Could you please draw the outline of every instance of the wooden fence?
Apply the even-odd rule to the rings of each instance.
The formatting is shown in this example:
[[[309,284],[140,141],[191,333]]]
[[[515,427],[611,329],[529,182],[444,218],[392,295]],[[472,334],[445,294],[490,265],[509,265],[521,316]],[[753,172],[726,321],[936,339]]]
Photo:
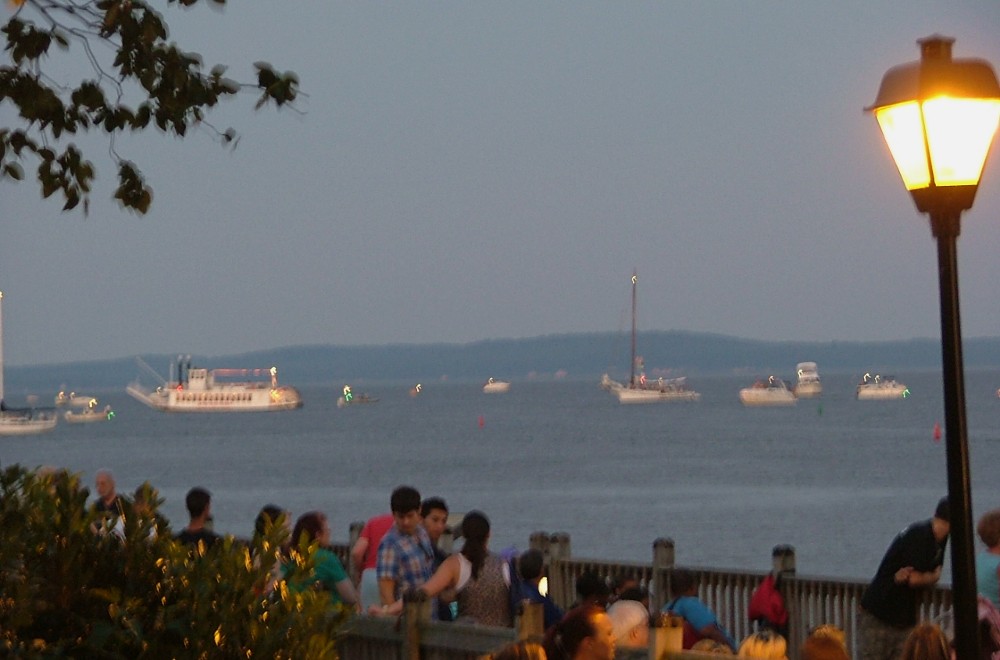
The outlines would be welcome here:
[[[856,657],[857,607],[867,582],[821,577],[798,576],[795,570],[795,550],[789,546],[775,546],[767,571],[742,571],[684,566],[696,576],[699,597],[715,612],[721,624],[739,641],[754,631],[746,614],[752,592],[771,571],[782,574],[781,588],[789,614],[788,657],[797,657],[799,646],[813,627],[829,623],[844,630],[851,656]],[[407,604],[406,612],[401,618],[355,617],[345,627],[340,647],[344,660],[473,660],[515,639],[540,635],[540,615],[529,610],[514,629],[435,622],[415,604]],[[536,532],[530,536],[529,545],[542,551],[546,559],[549,595],[564,609],[575,600],[575,580],[588,571],[607,581],[633,578],[649,590],[651,611],[660,611],[670,592],[670,571],[676,567],[673,540],[658,538],[653,543],[651,563],[613,561],[572,557],[569,534]],[[704,654],[679,653],[667,648],[661,636],[653,632],[649,651],[619,651],[618,657],[626,660],[704,658]],[[938,587],[926,590],[920,613],[921,620],[935,619],[951,609],[951,589]],[[347,567],[350,543],[334,548]],[[351,525],[351,543],[358,536],[362,523]],[[445,550],[451,550],[451,536],[446,534],[441,543]]]

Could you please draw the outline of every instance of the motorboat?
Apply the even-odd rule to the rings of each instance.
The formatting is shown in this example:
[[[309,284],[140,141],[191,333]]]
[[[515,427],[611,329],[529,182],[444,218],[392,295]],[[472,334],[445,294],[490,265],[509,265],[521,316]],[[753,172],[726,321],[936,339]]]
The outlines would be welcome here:
[[[114,418],[115,414],[110,405],[106,405],[99,409],[97,405],[80,410],[68,410],[63,413],[63,419],[68,423],[75,424],[99,422],[109,421]]]
[[[490,377],[483,387],[483,393],[505,393],[509,391],[510,387],[510,383],[505,381],[500,381]]]
[[[55,428],[58,418],[53,409],[36,408],[32,407],[20,408],[12,408],[6,405],[4,397],[3,363],[2,292],[0,292],[0,436],[10,436],[39,434],[51,431]]]
[[[297,389],[290,386],[280,386],[277,381],[277,371],[276,367],[251,369],[209,369],[192,366],[189,356],[177,360],[177,374],[175,379],[172,365],[170,378],[154,389],[148,389],[136,381],[127,386],[126,391],[137,400],[154,409],[165,412],[189,412],[210,413],[233,412],[270,412],[292,410],[302,407],[303,401]],[[137,358],[138,363],[154,374],[153,370],[141,360]],[[226,378],[243,379],[230,381]]]
[[[67,406],[81,408],[90,407],[92,402],[96,402],[96,398],[88,395],[80,395],[74,392],[66,392],[62,389],[55,397],[54,402],[57,407],[62,407]]]
[[[795,394],[790,390],[782,379],[772,375],[766,380],[757,380],[752,386],[740,389],[739,396],[741,403],[745,406],[793,406],[797,401]]]
[[[879,373],[873,376],[869,372],[864,375],[856,390],[856,399],[861,400],[878,400],[907,398],[910,394],[908,387],[904,384],[897,382],[893,376],[882,377]]]
[[[797,381],[793,391],[797,398],[815,398],[821,396],[822,392],[822,386],[818,372],[817,364],[814,362],[801,362],[796,365]]]
[[[354,395],[350,386],[344,386],[342,395],[337,399],[337,407],[342,408],[350,405],[372,403],[378,402],[379,398],[370,397],[366,392],[359,395]]]
[[[637,271],[634,270],[631,280],[632,288],[632,312],[630,378],[626,385],[610,378],[607,373],[602,376],[601,387],[613,393],[621,404],[632,404],[666,402],[695,402],[700,400],[700,394],[687,386],[685,377],[666,379],[661,377],[654,381],[649,381],[644,372],[644,362],[642,357],[636,354],[637,334]]]

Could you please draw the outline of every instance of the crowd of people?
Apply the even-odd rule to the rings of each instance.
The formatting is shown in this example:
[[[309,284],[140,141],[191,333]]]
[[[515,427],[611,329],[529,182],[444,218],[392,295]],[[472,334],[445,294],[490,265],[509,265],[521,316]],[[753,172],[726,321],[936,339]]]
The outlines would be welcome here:
[[[738,643],[699,595],[695,573],[681,568],[671,570],[669,599],[660,612],[651,612],[648,594],[635,580],[621,580],[612,585],[586,571],[575,582],[577,600],[564,612],[540,587],[544,569],[543,553],[533,548],[513,558],[490,551],[490,520],[481,510],[466,513],[457,532],[464,542],[460,551],[448,554],[438,546],[450,513],[441,497],[423,498],[413,486],[399,486],[390,494],[390,512],[369,518],[351,549],[350,573],[330,547],[330,528],[325,514],[316,510],[303,513],[295,521],[272,584],[284,580],[290,590],[319,589],[329,592],[331,603],[373,616],[399,616],[406,598],[430,599],[433,619],[511,628],[519,602],[542,604],[545,636],[536,642],[515,642],[493,654],[494,660],[520,659],[577,660],[611,660],[617,648],[648,648],[651,625],[680,627],[682,648],[766,660],[787,660],[788,615],[782,600],[778,574],[767,577],[752,597],[748,617],[756,631]],[[950,528],[948,498],[940,499],[931,518],[907,525],[892,541],[862,597],[859,608],[856,647],[861,660],[953,660],[953,648],[947,628],[937,622],[917,620],[921,592],[939,581]],[[980,646],[984,660],[1000,659],[1000,508],[982,515],[976,529],[986,549],[976,557],[981,625]],[[110,470],[96,472],[94,509],[104,517],[105,529],[115,531],[130,508],[146,506],[151,496],[148,484],[136,489],[132,503],[118,493]],[[173,536],[189,545],[215,544],[222,538],[212,530],[211,494],[197,486],[186,494],[189,523]],[[802,660],[850,660],[843,630],[824,624],[811,631],[798,650]],[[291,513],[269,503],[258,514],[253,534],[261,536],[277,525],[291,526]],[[294,553],[312,548],[312,559],[305,574]],[[158,522],[152,533],[168,528]]]

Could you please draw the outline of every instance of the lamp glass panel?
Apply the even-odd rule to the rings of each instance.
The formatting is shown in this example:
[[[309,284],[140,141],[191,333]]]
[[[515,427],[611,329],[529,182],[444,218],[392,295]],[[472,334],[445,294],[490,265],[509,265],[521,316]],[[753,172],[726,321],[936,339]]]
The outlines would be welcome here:
[[[935,183],[939,186],[953,186],[978,185],[982,170],[1000,119],[1000,99],[958,99],[946,97],[941,97],[924,101],[923,112]]]
[[[919,104],[915,100],[877,108],[875,112],[878,123],[907,190],[912,190],[929,186],[931,181]]]

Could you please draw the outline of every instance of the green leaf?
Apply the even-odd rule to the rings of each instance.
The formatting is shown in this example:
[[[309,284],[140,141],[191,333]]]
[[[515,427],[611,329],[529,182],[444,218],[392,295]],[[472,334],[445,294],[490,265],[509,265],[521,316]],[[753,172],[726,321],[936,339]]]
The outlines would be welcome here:
[[[3,172],[4,176],[14,179],[19,181],[23,179],[23,170],[19,163],[8,163],[3,166]]]

